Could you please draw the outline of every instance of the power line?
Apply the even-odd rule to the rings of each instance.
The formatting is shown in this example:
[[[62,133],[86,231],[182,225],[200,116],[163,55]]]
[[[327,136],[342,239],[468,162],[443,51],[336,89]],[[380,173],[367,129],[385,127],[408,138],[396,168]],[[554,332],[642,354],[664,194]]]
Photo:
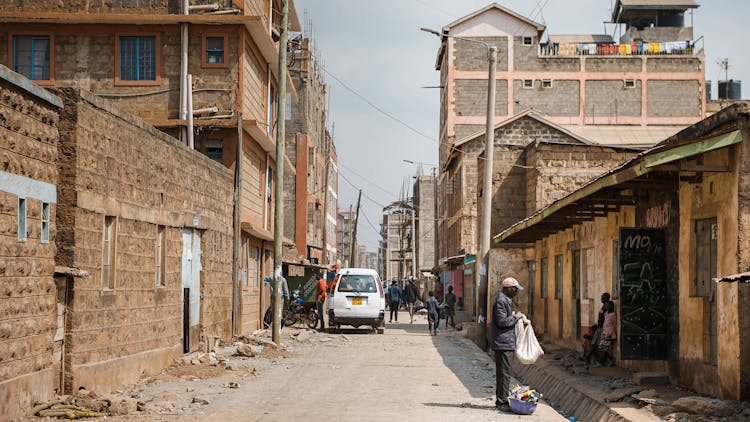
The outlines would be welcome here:
[[[340,163],[338,163],[339,166],[345,169],[349,172],[357,176],[366,182],[379,189],[383,192],[391,196],[394,196],[393,193],[382,187],[374,183],[367,178],[356,172],[350,168]]]
[[[339,171],[339,175],[351,186],[355,189],[360,190],[362,189],[356,185],[347,178],[344,174]],[[364,189],[363,192],[363,197],[364,197],[380,207],[385,208],[386,206],[376,200],[372,198],[368,195],[364,193]]]
[[[378,106],[344,82],[325,68],[321,63],[317,63],[323,71],[339,83],[346,89],[385,116],[405,127],[409,130],[422,137],[433,142],[439,142],[439,141],[415,128],[402,120],[386,111]]]

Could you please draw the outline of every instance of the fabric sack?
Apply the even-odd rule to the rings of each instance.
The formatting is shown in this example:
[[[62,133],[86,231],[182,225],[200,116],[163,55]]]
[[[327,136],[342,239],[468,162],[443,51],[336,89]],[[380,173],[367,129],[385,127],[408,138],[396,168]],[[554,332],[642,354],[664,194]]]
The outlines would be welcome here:
[[[523,317],[517,321],[515,326],[516,340],[516,359],[522,364],[533,364],[544,352],[539,343],[536,337],[532,326],[530,322],[527,318]]]

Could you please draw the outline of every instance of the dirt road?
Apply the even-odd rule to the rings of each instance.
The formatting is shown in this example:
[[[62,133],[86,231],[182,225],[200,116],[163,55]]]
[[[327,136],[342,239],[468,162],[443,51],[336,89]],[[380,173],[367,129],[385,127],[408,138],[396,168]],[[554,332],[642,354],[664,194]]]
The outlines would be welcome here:
[[[494,407],[494,366],[490,358],[466,339],[450,331],[441,333],[435,337],[428,336],[425,317],[419,316],[413,325],[408,324],[408,317],[404,312],[401,324],[388,324],[384,335],[370,334],[363,330],[343,330],[343,334],[314,334],[302,342],[286,337],[291,349],[286,358],[272,360],[250,359],[230,364],[243,370],[208,379],[191,378],[154,383],[139,388],[139,399],[145,401],[151,410],[148,420],[257,421],[319,420],[332,421],[458,420],[465,421],[526,420],[561,421],[567,420],[542,402],[533,416],[520,416],[498,412]],[[155,412],[160,402],[170,401],[168,411]],[[147,415],[139,412],[116,420],[133,420]],[[239,388],[227,388],[229,379],[239,382]],[[287,337],[297,330],[285,329]],[[258,375],[240,375],[254,372]]]

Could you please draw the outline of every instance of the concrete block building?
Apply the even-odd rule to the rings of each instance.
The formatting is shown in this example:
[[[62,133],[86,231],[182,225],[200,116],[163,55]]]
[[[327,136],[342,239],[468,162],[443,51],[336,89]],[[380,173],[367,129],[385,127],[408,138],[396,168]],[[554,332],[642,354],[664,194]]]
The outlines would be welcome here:
[[[595,322],[601,293],[610,292],[616,305],[617,335],[614,352],[618,365],[636,371],[668,373],[673,382],[701,393],[726,399],[745,400],[750,396],[749,378],[750,356],[747,335],[750,319],[743,306],[749,300],[750,286],[746,283],[717,283],[747,278],[750,267],[749,205],[750,173],[747,156],[750,152],[750,105],[740,102],[694,124],[556,200],[549,203],[530,216],[496,233],[495,245],[528,245],[519,252],[528,271],[527,302],[521,306],[548,341],[572,348],[580,348],[580,334]]]
[[[0,300],[0,406],[3,410],[3,418],[15,418],[23,415],[33,402],[50,397],[59,386],[61,362],[61,325],[58,317],[57,290],[54,282],[56,249],[54,241],[57,231],[57,202],[58,170],[56,164],[59,143],[58,124],[58,113],[63,104],[61,99],[38,87],[23,77],[0,65],[0,197]]]
[[[545,26],[494,3],[444,26],[435,66],[440,73],[441,98],[440,119],[439,232],[444,234],[439,242],[438,253],[441,275],[468,281],[475,277],[474,267],[469,264],[478,250],[480,211],[477,204],[487,189],[481,186],[487,102],[488,48],[463,37],[498,47],[496,82],[495,153],[491,226],[495,232],[536,211],[541,204],[584,183],[597,174],[595,168],[604,169],[616,165],[620,147],[648,147],[699,120],[705,115],[704,60],[700,46],[692,40],[692,30],[679,19],[654,22],[655,27],[668,26],[664,31],[643,28],[640,21],[650,16],[674,16],[698,6],[690,0],[677,6],[672,2],[624,0],[617,2],[613,21],[629,28],[620,40],[594,34],[572,35],[549,34]],[[532,177],[532,172],[544,172],[543,167],[524,168],[528,146],[544,143],[573,143],[584,149],[592,147],[591,154],[559,154],[556,167],[579,173],[567,183],[559,185],[559,176]],[[593,158],[604,147],[602,159],[596,158],[592,168],[576,160]],[[645,18],[636,10],[648,2],[649,15]],[[477,294],[472,281],[467,289]]]
[[[36,0],[0,4],[0,63],[26,76],[40,86],[79,88],[111,101],[118,108],[132,114],[237,172],[236,182],[239,193],[241,234],[238,258],[238,301],[235,305],[235,335],[260,328],[267,294],[263,289],[263,277],[272,274],[273,211],[276,201],[274,193],[276,108],[278,79],[278,47],[279,6],[276,0],[218,1],[218,10],[191,4],[187,1],[67,2]],[[289,30],[301,30],[294,3],[290,2]],[[286,253],[295,259],[293,239],[285,238]],[[287,87],[292,103],[298,98],[293,84],[288,77]],[[285,159],[285,174],[295,175],[294,165]]]

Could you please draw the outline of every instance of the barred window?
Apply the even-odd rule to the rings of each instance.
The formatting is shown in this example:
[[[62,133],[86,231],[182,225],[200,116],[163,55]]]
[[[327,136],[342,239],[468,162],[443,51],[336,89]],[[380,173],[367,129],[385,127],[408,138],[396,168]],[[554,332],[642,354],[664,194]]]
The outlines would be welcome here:
[[[119,36],[119,79],[122,81],[155,81],[157,72],[157,45],[155,36]]]

